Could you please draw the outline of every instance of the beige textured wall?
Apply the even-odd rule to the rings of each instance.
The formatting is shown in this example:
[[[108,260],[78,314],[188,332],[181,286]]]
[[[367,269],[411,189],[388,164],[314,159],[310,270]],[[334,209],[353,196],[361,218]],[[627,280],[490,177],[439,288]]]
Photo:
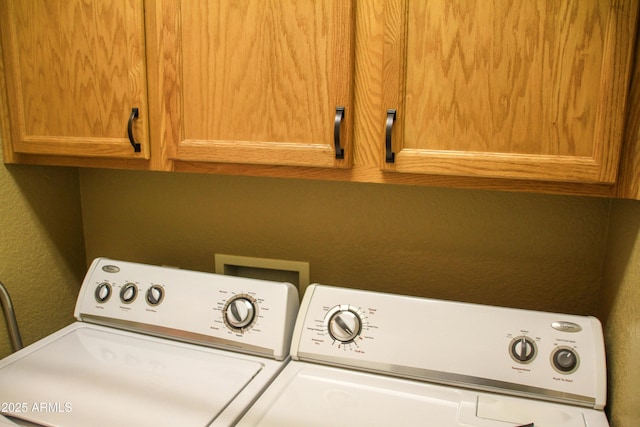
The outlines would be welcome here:
[[[0,250],[0,278],[10,293],[16,313],[19,327],[25,346],[43,337],[73,321],[73,310],[79,286],[86,268],[80,208],[78,176],[76,169],[44,167],[0,165]],[[12,352],[4,321],[4,317],[0,317],[0,359]]]
[[[582,314],[594,314],[598,308],[598,296],[610,201],[605,199],[354,183],[148,172],[96,170],[80,170],[83,215],[87,257],[105,256],[143,262],[177,265],[185,268],[214,271],[214,253],[309,261],[311,281],[423,296]]]
[[[618,200],[613,203],[611,216],[608,247],[603,284],[604,296],[603,312],[610,312],[605,328],[609,373],[609,412],[612,427],[640,427],[640,261],[640,202]]]

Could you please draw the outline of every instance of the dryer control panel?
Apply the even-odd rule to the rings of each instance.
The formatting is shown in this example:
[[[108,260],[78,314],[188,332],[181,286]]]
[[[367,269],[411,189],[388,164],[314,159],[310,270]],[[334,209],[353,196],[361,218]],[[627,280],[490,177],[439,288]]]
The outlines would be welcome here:
[[[75,316],[78,320],[199,344],[265,356],[282,360],[289,355],[290,339],[299,305],[297,289],[291,284],[244,278],[99,258],[94,260],[83,282],[75,310]]]
[[[308,287],[301,306],[293,338],[291,354],[294,359],[323,363],[398,376],[561,402],[602,409],[606,401],[606,376],[603,334],[600,322],[595,317],[568,315],[429,299],[349,289],[314,284]]]

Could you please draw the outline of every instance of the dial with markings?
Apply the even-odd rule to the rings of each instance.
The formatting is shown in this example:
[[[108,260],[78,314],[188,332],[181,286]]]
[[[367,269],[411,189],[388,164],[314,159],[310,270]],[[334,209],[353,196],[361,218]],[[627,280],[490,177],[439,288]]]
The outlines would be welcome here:
[[[120,298],[123,303],[128,304],[132,303],[137,297],[138,291],[136,284],[128,282],[121,288],[120,293]]]
[[[567,347],[558,347],[552,354],[551,359],[552,365],[556,371],[565,374],[569,374],[575,372],[579,365],[579,358],[577,353],[574,349]]]
[[[223,310],[223,319],[225,323],[231,330],[238,331],[244,331],[250,328],[257,318],[257,313],[258,309],[255,299],[245,294],[238,295],[228,301]]]
[[[336,306],[328,312],[326,319],[326,329],[333,340],[346,344],[354,341],[361,333],[363,324],[361,315],[355,308],[348,306]]]
[[[104,303],[108,301],[110,297],[112,292],[112,288],[110,284],[107,282],[103,282],[99,284],[95,290],[94,294],[96,301],[100,303]]]
[[[519,363],[523,363],[523,364],[531,362],[536,357],[537,353],[537,348],[535,342],[530,337],[524,336],[515,337],[511,342],[509,351],[512,358]]]
[[[151,306],[155,306],[159,305],[162,301],[164,297],[164,288],[159,285],[153,285],[146,291],[146,299],[147,303]]]

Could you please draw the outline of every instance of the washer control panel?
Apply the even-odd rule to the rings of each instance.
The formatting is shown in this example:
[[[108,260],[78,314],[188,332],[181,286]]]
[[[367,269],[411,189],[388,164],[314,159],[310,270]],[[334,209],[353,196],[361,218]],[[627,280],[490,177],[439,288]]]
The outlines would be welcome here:
[[[291,352],[294,359],[312,361],[442,383],[461,384],[474,388],[600,408],[604,407],[606,399],[606,376],[602,327],[595,317],[560,314],[420,298],[350,289],[314,284],[307,288],[295,328]]]
[[[98,258],[92,264],[83,282],[76,306],[75,316],[78,320],[200,344],[267,356],[282,360],[288,356],[291,335],[299,305],[297,289],[291,284],[244,278]]]

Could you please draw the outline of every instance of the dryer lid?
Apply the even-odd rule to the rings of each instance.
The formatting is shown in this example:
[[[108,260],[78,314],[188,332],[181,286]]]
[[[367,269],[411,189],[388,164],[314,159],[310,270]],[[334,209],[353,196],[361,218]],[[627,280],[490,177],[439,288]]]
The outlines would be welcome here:
[[[35,350],[17,353],[0,364],[0,401],[20,403],[6,408],[3,414],[43,425],[70,427],[87,425],[110,427],[117,425],[154,426],[163,425],[208,425],[264,367],[258,360],[235,357],[232,353],[111,329],[76,323],[74,328],[67,328],[47,338],[44,345],[34,345]]]

